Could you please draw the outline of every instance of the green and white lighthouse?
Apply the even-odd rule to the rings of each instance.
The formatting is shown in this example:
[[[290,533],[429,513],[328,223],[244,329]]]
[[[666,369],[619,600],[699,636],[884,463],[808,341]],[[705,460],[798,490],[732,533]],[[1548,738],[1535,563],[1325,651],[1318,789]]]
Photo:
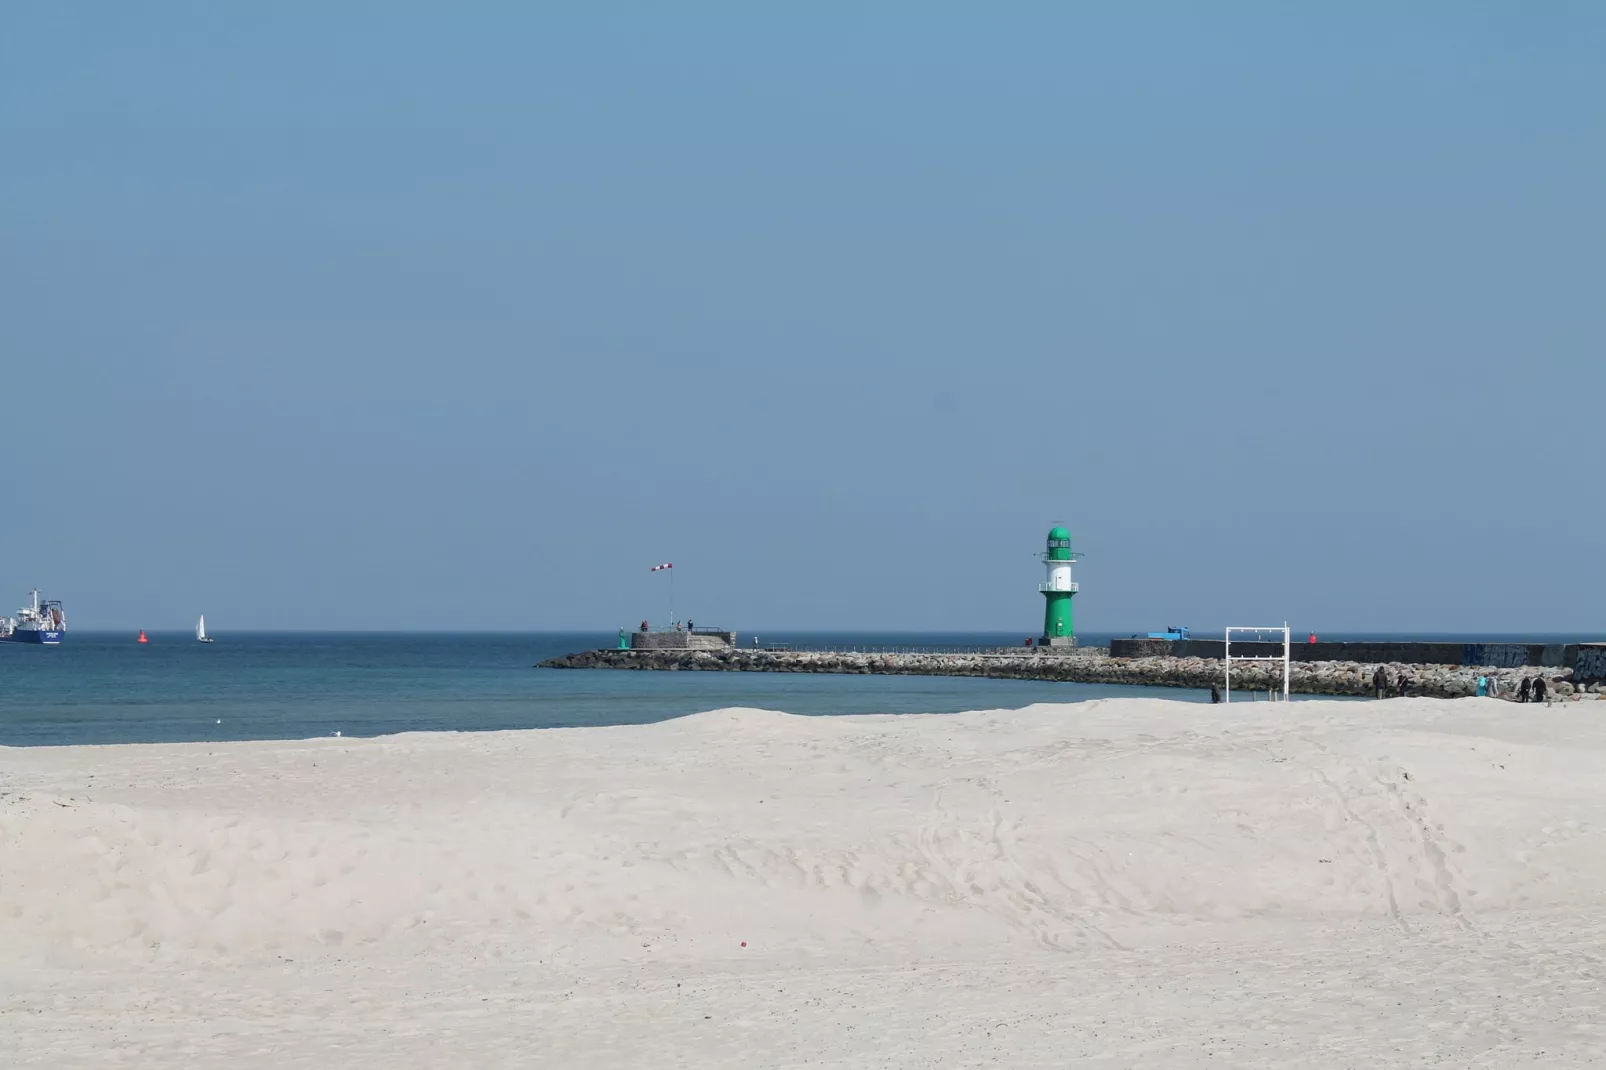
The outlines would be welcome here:
[[[1039,644],[1046,646],[1075,646],[1075,639],[1072,600],[1079,588],[1072,578],[1072,565],[1081,555],[1073,552],[1070,533],[1063,525],[1055,524],[1048,533],[1046,549],[1041,558],[1047,569],[1047,580],[1038,587],[1045,598],[1044,630]]]

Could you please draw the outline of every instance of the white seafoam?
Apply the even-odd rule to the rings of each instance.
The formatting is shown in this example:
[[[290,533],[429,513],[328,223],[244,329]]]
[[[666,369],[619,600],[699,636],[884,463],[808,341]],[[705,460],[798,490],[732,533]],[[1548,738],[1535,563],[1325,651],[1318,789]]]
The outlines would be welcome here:
[[[259,743],[0,749],[0,1065],[10,1066],[1068,1066],[1573,1066],[1606,1057],[1602,954],[1606,952],[1606,723],[1590,706],[1544,708],[1473,699],[1209,706],[1126,699],[945,716],[811,717],[733,709],[647,726]]]

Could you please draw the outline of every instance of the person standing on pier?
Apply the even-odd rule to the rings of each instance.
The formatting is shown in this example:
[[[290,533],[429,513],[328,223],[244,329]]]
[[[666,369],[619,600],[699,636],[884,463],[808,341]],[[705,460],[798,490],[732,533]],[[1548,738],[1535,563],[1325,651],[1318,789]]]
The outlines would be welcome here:
[[[1219,704],[1221,701],[1221,695],[1217,686],[1212,684],[1210,691],[1210,700],[1212,704]]]
[[[1399,697],[1408,697],[1408,677],[1403,669],[1398,673],[1397,682],[1397,693]]]
[[[1530,694],[1532,687],[1532,680],[1525,676],[1520,682],[1518,689],[1518,696],[1517,701],[1520,703],[1527,703],[1530,699]]]
[[[1533,701],[1538,702],[1546,702],[1547,681],[1541,676],[1534,679],[1533,684]]]
[[[1375,692],[1375,697],[1380,700],[1386,698],[1389,683],[1387,674],[1385,669],[1380,665],[1376,670],[1373,677],[1373,684]]]

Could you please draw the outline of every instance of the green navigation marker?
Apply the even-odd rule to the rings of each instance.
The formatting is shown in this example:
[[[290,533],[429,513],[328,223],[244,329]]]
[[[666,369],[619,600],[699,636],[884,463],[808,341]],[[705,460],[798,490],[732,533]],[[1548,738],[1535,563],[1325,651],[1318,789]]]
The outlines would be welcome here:
[[[1040,643],[1046,646],[1075,646],[1075,639],[1072,600],[1079,588],[1072,578],[1072,565],[1081,555],[1073,552],[1070,532],[1062,525],[1056,524],[1048,533],[1046,549],[1042,557],[1047,569],[1047,580],[1038,587],[1045,597],[1044,628]]]

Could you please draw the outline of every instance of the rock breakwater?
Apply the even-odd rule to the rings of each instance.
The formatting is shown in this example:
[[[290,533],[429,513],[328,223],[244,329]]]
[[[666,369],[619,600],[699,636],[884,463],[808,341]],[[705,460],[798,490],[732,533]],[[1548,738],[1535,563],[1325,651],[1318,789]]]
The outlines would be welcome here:
[[[1116,658],[1095,647],[1068,654],[936,654],[773,651],[731,649],[719,651],[593,650],[543,661],[542,667],[670,671],[721,671],[964,676],[1205,689],[1222,683],[1222,662],[1218,659],[1165,657]],[[1403,678],[1406,692],[1417,696],[1452,698],[1475,695],[1478,676],[1487,675],[1503,695],[1513,695],[1522,677],[1545,677],[1551,697],[1565,699],[1582,696],[1569,680],[1571,669],[1387,664],[1383,667],[1394,685]],[[1371,695],[1377,664],[1356,662],[1304,662],[1291,665],[1290,686],[1293,693],[1333,695]],[[1250,663],[1233,666],[1232,687],[1249,691],[1263,691],[1282,686],[1281,664]]]

